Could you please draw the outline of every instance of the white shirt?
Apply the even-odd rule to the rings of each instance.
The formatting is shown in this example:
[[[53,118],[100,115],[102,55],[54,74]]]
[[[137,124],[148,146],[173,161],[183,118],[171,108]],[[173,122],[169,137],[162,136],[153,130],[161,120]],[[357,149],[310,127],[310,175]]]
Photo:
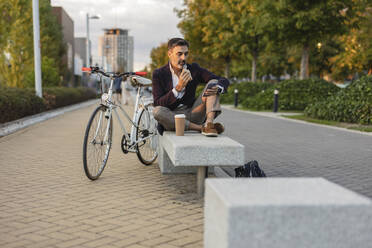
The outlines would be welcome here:
[[[175,97],[178,99],[182,98],[185,93],[185,89],[186,88],[182,89],[182,91],[178,92],[175,88],[177,85],[179,81],[179,79],[177,75],[175,73],[170,63],[169,64],[170,70],[172,75],[172,79],[173,87],[172,91]]]
[[[172,91],[175,97],[178,99],[182,98],[185,93],[185,89],[186,88],[182,89],[182,91],[178,92],[175,88],[177,85],[179,81],[179,79],[177,75],[175,73],[170,63],[169,64],[170,70],[172,75],[172,79],[173,87]],[[225,92],[224,91],[224,88],[222,86],[218,85],[216,86],[221,89],[221,93]]]

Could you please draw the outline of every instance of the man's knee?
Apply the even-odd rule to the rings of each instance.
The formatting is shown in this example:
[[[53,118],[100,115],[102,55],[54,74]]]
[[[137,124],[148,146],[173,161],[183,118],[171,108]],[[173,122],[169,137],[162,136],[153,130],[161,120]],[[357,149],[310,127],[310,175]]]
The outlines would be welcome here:
[[[156,106],[153,110],[153,115],[156,120],[159,121],[159,119],[163,119],[161,117],[166,113],[170,110],[169,109],[163,106]]]
[[[173,115],[170,109],[166,107],[162,106],[158,106],[154,108],[153,113],[154,118],[158,121],[158,123],[162,125],[166,130],[174,130],[174,120]]]
[[[212,85],[213,88],[213,86],[217,85],[218,81],[217,79],[212,79],[208,81],[203,91],[202,99],[202,103],[204,103],[205,104],[207,100],[208,96],[203,96],[205,91],[210,87],[211,87],[210,85]],[[213,95],[212,97],[214,97]]]
[[[217,79],[212,79],[208,81],[206,86],[210,85],[208,84],[213,84],[217,85],[218,81]]]

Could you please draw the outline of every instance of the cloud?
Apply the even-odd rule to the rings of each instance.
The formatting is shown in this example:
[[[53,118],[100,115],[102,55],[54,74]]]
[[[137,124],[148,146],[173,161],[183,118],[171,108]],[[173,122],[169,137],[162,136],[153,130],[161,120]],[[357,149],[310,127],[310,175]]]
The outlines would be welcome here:
[[[151,49],[173,37],[182,37],[177,27],[179,20],[173,8],[182,8],[183,0],[102,0],[98,1],[84,0],[52,0],[52,6],[62,6],[74,22],[75,33],[75,37],[86,37],[86,14],[88,11],[90,16],[99,14],[101,18],[97,20],[93,19],[89,21],[90,29],[90,38],[92,42],[92,56],[98,56],[98,37],[103,35],[103,29],[116,27],[118,28],[129,29],[129,34],[134,37],[134,59],[135,69],[140,70],[145,65],[150,63],[150,55]]]

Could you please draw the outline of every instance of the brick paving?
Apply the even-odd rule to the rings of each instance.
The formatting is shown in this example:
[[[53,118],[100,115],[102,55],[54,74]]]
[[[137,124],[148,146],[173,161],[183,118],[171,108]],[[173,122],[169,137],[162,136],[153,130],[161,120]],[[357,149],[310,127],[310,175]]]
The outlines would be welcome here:
[[[202,247],[203,229],[203,200],[198,198],[195,192],[195,175],[161,175],[157,163],[147,167],[141,164],[135,154],[122,154],[119,144],[121,139],[119,123],[114,123],[114,132],[113,145],[108,164],[100,178],[93,182],[85,177],[82,162],[82,145],[85,128],[94,106],[90,106],[35,125],[0,139],[0,248],[21,247],[55,247],[59,248],[76,247],[90,248],[95,247],[128,247],[132,248],[151,247],[167,248],[186,247]]]
[[[0,139],[0,247],[55,247],[59,248],[76,247],[90,248],[95,247],[129,247],[133,248],[150,247],[170,248],[181,247],[202,247],[203,231],[203,200],[198,198],[195,192],[195,175],[161,175],[157,163],[151,166],[142,165],[135,154],[122,154],[119,144],[121,139],[119,123],[114,123],[114,134],[113,145],[107,166],[99,180],[93,182],[87,179],[83,171],[82,158],[82,150],[83,136],[87,122],[95,106],[87,107],[35,125]],[[257,159],[269,177],[322,177],[362,194],[372,198],[372,137],[365,135],[294,122],[224,109],[224,113],[218,118],[226,125],[226,135],[245,145],[246,160]]]

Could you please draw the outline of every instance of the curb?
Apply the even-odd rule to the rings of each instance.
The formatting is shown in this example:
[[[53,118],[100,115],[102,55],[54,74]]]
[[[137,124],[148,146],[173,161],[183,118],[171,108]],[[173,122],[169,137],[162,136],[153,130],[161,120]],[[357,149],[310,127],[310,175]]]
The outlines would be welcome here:
[[[85,102],[72,105],[63,107],[53,110],[51,110],[30,116],[25,117],[17,120],[1,124],[0,125],[0,137],[2,137],[13,133],[30,126],[58,116],[68,112],[72,111],[92,105],[96,103],[98,103],[99,99],[94,99]]]
[[[290,113],[280,112],[276,113],[266,112],[257,112],[253,111],[236,109],[231,105],[222,105],[223,108],[234,111],[244,113],[252,114],[261,116],[266,117],[273,118],[294,122],[310,125],[315,126],[328,128],[347,132],[351,133],[355,133],[370,136],[372,136],[372,133],[349,129],[327,125],[320,124],[308,122],[300,120],[292,119],[281,116],[284,115],[296,115],[296,113]]]

